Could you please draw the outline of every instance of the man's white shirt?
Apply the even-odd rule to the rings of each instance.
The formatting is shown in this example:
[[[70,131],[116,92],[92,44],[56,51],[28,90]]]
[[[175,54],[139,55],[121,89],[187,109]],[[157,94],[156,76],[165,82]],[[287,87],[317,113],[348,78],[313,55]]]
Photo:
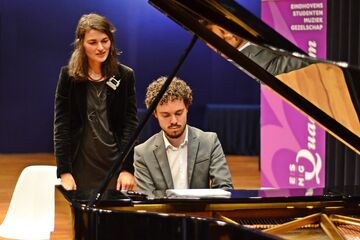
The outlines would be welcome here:
[[[165,147],[170,168],[174,186],[174,189],[188,189],[189,187],[187,172],[188,138],[188,128],[186,125],[184,142],[180,144],[181,145],[177,148],[172,145],[171,144],[166,137],[164,131],[163,133],[163,137],[165,145]]]

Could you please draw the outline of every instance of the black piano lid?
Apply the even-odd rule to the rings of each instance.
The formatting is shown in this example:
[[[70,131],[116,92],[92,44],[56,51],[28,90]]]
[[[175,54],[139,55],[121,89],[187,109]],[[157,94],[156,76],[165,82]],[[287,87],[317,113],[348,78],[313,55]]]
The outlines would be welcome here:
[[[316,121],[330,133],[360,155],[360,69],[354,66],[350,66],[346,63],[327,61],[306,56],[303,51],[298,48],[240,5],[231,0],[148,0],[151,4],[187,30],[201,39],[224,57],[251,77],[264,84],[298,109]],[[263,63],[242,53],[212,32],[206,24],[212,24],[245,40],[249,41],[254,48],[263,50],[269,53],[299,64],[294,64],[292,69],[282,69],[276,72],[271,69],[265,69]],[[328,98],[326,103],[320,100],[321,96],[316,96],[306,93],[300,89],[296,89],[292,83],[293,79],[298,80],[305,74],[308,78],[306,87],[310,87],[316,93],[315,84],[326,86],[324,98]],[[329,89],[334,82],[339,85],[343,86],[344,92],[338,91],[339,87]],[[337,114],[332,108],[335,107],[347,114]],[[320,72],[309,77],[308,73]],[[302,78],[302,85],[306,84]],[[345,115],[348,119],[343,119]],[[330,71],[334,73],[329,75]]]
[[[101,200],[97,202],[97,207],[128,206],[132,206],[135,204],[161,204],[174,203],[189,204],[230,203],[259,203],[308,202],[323,201],[323,202],[346,201],[359,201],[360,197],[360,187],[354,186],[340,186],[342,187],[322,188],[293,188],[271,189],[245,189],[227,190],[231,193],[230,197],[225,198],[207,197],[195,198],[197,197],[172,198],[168,198],[165,190],[158,190],[154,192],[154,197],[148,198],[144,195],[140,195],[114,190],[106,190],[103,194]],[[67,191],[60,185],[55,186],[63,195],[68,202],[75,204],[85,205],[88,203],[88,199],[94,194],[95,190],[85,190]]]

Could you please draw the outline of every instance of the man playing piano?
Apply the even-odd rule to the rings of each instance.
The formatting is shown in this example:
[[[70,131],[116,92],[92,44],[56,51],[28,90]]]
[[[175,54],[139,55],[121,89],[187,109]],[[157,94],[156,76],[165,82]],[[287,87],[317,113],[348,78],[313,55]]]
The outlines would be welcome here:
[[[192,102],[192,89],[182,80],[175,77],[169,86],[153,113],[159,124],[162,130],[148,139],[147,141],[135,147],[134,160],[135,175],[138,191],[147,194],[152,195],[155,190],[177,189],[212,188],[232,189],[233,187],[230,172],[220,143],[216,133],[206,132],[191,126],[187,125],[187,115],[189,107]],[[161,77],[148,85],[145,102],[148,109],[166,80],[166,77]]]

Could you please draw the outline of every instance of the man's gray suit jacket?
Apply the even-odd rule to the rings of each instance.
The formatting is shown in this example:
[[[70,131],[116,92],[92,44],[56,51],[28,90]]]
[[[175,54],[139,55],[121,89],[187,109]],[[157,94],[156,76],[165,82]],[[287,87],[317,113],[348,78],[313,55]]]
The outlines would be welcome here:
[[[266,48],[254,45],[251,44],[243,49],[241,52],[270,73],[276,76],[276,75],[289,72],[295,70],[308,66],[310,63],[299,58],[287,55],[286,54],[282,55],[280,53],[274,52]]]
[[[194,127],[188,126],[188,178],[189,188],[195,189],[206,188],[213,188],[232,189],[233,187],[230,172],[219,140],[216,133],[203,131]],[[135,175],[138,191],[147,194],[152,194],[154,190],[174,189],[173,181],[167,157],[162,130],[151,137],[145,142],[135,147],[134,160]]]

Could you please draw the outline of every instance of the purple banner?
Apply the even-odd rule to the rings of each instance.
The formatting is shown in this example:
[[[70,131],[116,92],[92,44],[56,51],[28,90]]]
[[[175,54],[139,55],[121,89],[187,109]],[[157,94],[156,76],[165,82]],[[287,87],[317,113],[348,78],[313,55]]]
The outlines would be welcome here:
[[[311,119],[304,115],[271,91],[266,86],[261,86],[261,187],[289,188],[302,188],[325,187],[325,131]],[[325,58],[326,54],[326,0],[262,0],[262,20],[290,41],[306,52],[311,56],[319,58]]]

